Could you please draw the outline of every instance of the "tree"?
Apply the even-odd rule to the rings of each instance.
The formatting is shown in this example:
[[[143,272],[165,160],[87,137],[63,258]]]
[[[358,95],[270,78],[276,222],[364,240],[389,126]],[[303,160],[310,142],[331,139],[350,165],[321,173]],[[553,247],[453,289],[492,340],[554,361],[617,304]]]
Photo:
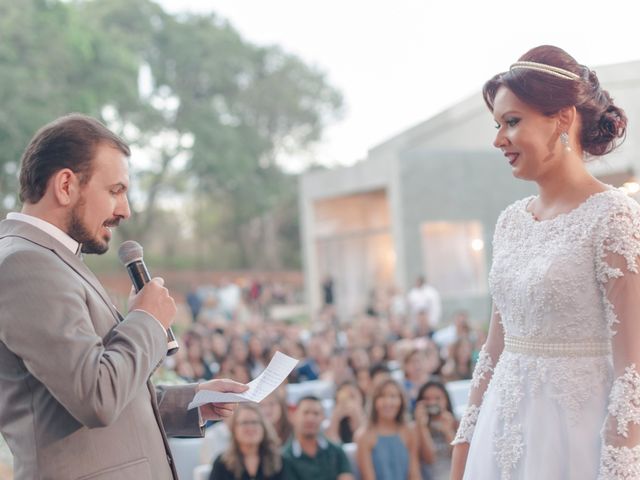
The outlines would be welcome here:
[[[108,103],[129,108],[138,103],[136,81],[138,68],[135,57],[116,45],[112,45],[108,36],[91,29],[74,5],[46,0],[27,0],[20,2],[0,0],[0,105],[0,208],[4,210],[15,207],[17,186],[16,177],[20,157],[30,138],[40,126],[63,114],[76,111],[98,116],[103,106]]]
[[[205,216],[215,220],[216,240],[226,242],[235,267],[282,267],[285,254],[298,246],[282,236],[285,227],[290,234],[297,220],[296,178],[281,171],[280,158],[303,152],[320,139],[324,126],[340,113],[341,95],[328,84],[323,74],[277,47],[258,47],[247,42],[224,20],[213,14],[171,16],[150,0],[71,1],[29,0],[19,3],[0,0],[0,97],[3,107],[0,117],[0,201],[5,208],[15,207],[17,161],[36,128],[64,113],[78,111],[97,116],[132,143],[135,152],[144,152],[147,162],[132,161],[135,183],[131,198],[136,220],[122,225],[126,236],[145,242],[148,232],[168,230],[171,216],[163,212],[170,197],[194,213],[192,231],[206,238],[212,234],[197,227]],[[166,242],[180,241],[175,234],[167,237]],[[139,89],[139,78],[147,78],[143,89]]]
[[[305,65],[297,58],[276,47],[261,48],[247,44],[224,20],[211,16],[186,16],[177,21],[159,49],[157,61],[150,64],[159,85],[167,85],[180,101],[175,120],[177,130],[194,134],[194,142],[186,168],[195,174],[197,192],[214,202],[225,204],[229,210],[220,222],[230,241],[237,245],[239,266],[246,267],[257,263],[255,252],[262,252],[270,228],[280,228],[277,211],[297,214],[296,179],[283,173],[277,161],[280,156],[296,154],[318,140],[324,127],[340,109],[341,97],[326,81],[323,74]]]

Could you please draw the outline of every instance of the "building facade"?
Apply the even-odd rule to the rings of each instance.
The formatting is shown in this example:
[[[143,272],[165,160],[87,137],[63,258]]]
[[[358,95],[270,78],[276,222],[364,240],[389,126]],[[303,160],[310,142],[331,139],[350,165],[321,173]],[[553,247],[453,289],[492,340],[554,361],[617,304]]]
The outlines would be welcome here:
[[[465,309],[479,322],[489,318],[490,302],[487,280],[491,259],[491,241],[496,220],[501,211],[515,200],[536,193],[535,184],[514,179],[505,157],[492,144],[495,134],[495,124],[479,93],[371,149],[366,158],[350,167],[305,173],[300,180],[300,207],[306,294],[312,313],[317,312],[323,304],[321,285],[326,278],[332,278],[336,308],[341,318],[346,321],[365,311],[375,290],[396,288],[405,292],[421,274],[439,290],[443,298],[445,322],[454,310]],[[624,144],[611,155],[588,163],[592,172],[604,181],[618,187],[640,176],[640,61],[600,67],[596,69],[601,83],[629,116],[629,127]]]

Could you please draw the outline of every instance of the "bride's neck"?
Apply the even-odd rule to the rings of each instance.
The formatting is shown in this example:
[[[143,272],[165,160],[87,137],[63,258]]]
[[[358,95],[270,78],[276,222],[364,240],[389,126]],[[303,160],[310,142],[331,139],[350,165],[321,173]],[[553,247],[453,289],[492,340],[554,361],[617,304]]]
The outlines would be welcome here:
[[[549,206],[559,203],[578,201],[583,200],[582,196],[587,196],[597,189],[600,182],[591,175],[584,167],[580,169],[567,169],[561,172],[554,172],[546,177],[537,181],[539,193],[540,204]]]

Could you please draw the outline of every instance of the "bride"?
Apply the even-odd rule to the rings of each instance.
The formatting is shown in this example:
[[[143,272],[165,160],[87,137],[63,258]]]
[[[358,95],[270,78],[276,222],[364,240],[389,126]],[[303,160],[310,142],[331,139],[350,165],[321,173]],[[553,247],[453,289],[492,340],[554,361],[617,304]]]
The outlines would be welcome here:
[[[625,135],[627,118],[599,83],[595,72],[577,62],[562,49],[542,45],[524,54],[510,69],[485,83],[483,96],[496,121],[495,147],[501,149],[515,177],[537,183],[538,195],[515,202],[500,214],[495,230],[493,263],[489,279],[494,303],[488,338],[475,368],[468,407],[453,443],[452,479],[479,480],[539,480],[640,479],[640,206],[620,191],[598,181],[585,168],[584,159],[611,152]]]

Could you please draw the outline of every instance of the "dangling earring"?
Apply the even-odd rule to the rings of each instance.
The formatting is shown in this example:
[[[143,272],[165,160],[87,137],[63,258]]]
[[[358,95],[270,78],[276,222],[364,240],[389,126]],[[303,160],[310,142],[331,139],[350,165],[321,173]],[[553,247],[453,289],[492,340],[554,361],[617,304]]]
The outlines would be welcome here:
[[[571,152],[572,150],[569,143],[569,136],[567,132],[562,132],[559,137],[560,139],[561,144],[564,146],[564,150],[567,152]]]

